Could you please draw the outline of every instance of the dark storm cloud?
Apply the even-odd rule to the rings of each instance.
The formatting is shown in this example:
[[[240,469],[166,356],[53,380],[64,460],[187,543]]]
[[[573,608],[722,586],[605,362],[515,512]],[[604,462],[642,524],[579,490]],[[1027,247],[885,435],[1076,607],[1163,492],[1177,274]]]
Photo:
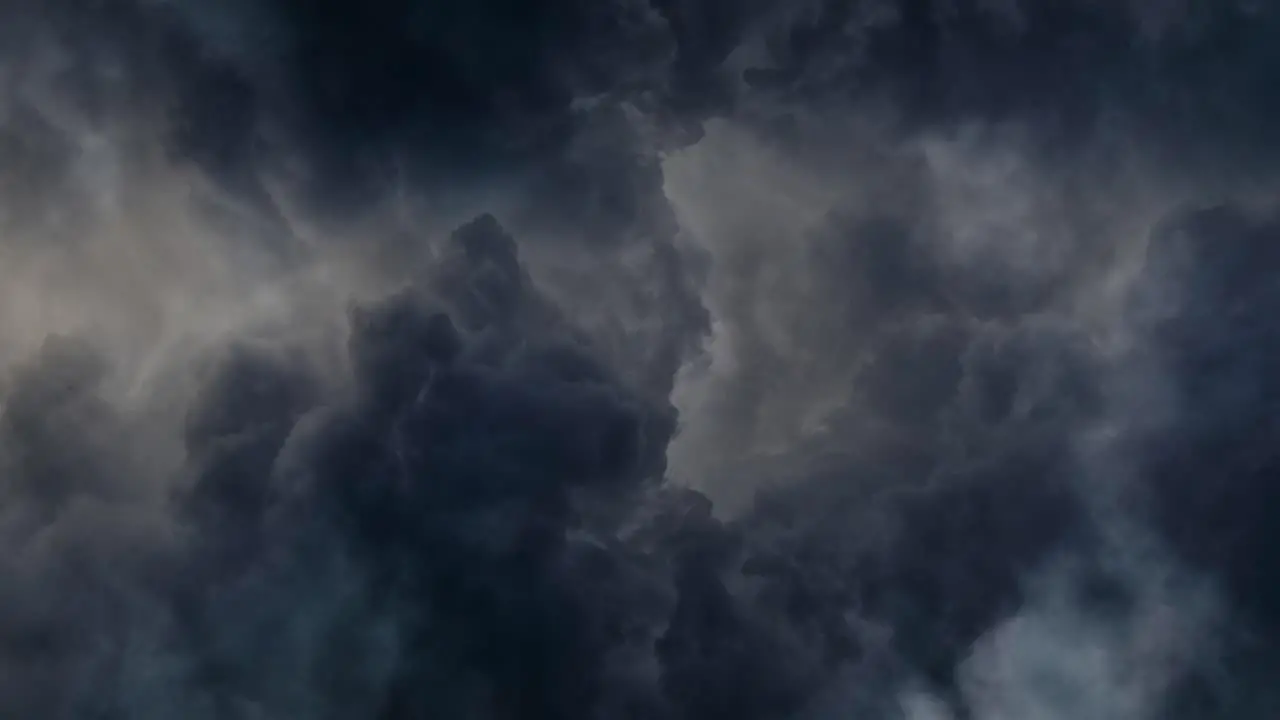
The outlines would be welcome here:
[[[1263,119],[1271,108],[1267,94],[1260,91],[1274,82],[1273,42],[1276,14],[1261,3],[1231,2],[1204,5],[1174,2],[1134,3],[954,1],[852,2],[834,0],[815,4],[817,9],[770,36],[769,65],[747,73],[747,82],[800,99],[824,101],[851,97],[864,102],[882,102],[910,128],[973,117],[994,121],[1031,119],[1060,151],[1116,122],[1129,123],[1131,132],[1140,129],[1184,162],[1195,159],[1237,162],[1274,149],[1274,133]]]
[[[1275,218],[1243,204],[1245,190],[1271,192],[1274,12],[1235,2],[1202,7],[1086,2],[449,2],[4,3],[3,250],[32,268],[71,268],[5,293],[21,304],[0,336],[18,348],[64,318],[29,308],[70,295],[73,320],[116,305],[132,320],[50,338],[8,369],[0,402],[0,716],[55,718],[791,718],[1270,718],[1278,578],[1269,565]],[[389,195],[454,198],[441,214],[474,216],[438,242],[430,229],[379,226]],[[390,243],[392,272],[358,283],[357,261]],[[1177,208],[1219,194],[1234,201],[1205,211]],[[326,355],[335,323],[346,340],[338,359]]]
[[[1136,285],[1134,307],[1158,357],[1172,369],[1178,412],[1147,444],[1142,492],[1150,497],[1153,520],[1184,559],[1219,580],[1239,613],[1222,669],[1188,691],[1193,710],[1185,718],[1212,713],[1259,715],[1274,711],[1278,699],[1258,678],[1275,666],[1274,634],[1277,576],[1266,547],[1272,546],[1275,466],[1272,410],[1275,331],[1269,317],[1275,293],[1275,242],[1277,227],[1274,207],[1215,206],[1179,211],[1153,231],[1145,271]],[[1169,284],[1176,284],[1183,292],[1171,298]]]
[[[593,716],[606,710],[652,715],[777,717],[795,711],[839,667],[860,657],[862,637],[846,615],[853,606],[869,621],[916,631],[894,639],[895,650],[943,683],[964,647],[1017,598],[1017,576],[1064,528],[1051,518],[1072,504],[1055,481],[1017,482],[1019,470],[1038,475],[1035,448],[1029,465],[1008,462],[1008,485],[981,467],[932,491],[897,485],[890,492],[816,501],[829,511],[815,515],[804,491],[788,493],[756,516],[726,527],[711,518],[706,499],[667,488],[650,517],[618,540],[610,514],[624,522],[661,477],[673,414],[622,387],[540,295],[516,259],[514,241],[488,216],[459,229],[431,282],[351,313],[354,398],[336,405],[316,398],[313,383],[286,356],[246,347],[229,352],[190,411],[185,435],[191,481],[176,487],[179,520],[191,535],[173,561],[136,559],[132,546],[97,548],[111,563],[134,560],[110,578],[79,577],[83,595],[110,599],[117,582],[124,585],[123,613],[159,606],[154,625],[125,614],[120,626],[91,626],[98,650],[92,657],[73,632],[62,645],[6,645],[9,658],[67,691],[32,689],[8,696],[16,711],[77,717],[95,705],[109,718],[171,713],[218,716],[414,717],[446,707],[450,713],[529,717]],[[39,454],[23,468],[76,459],[67,446],[37,445],[21,423],[49,423],[61,416],[87,436],[96,424],[90,355],[76,346],[53,343],[38,375],[14,376],[5,414],[16,458]],[[82,527],[67,503],[98,493],[88,469],[128,467],[102,450],[78,467],[62,467],[12,495],[46,508],[34,527]],[[864,515],[902,527],[891,539],[848,537],[847,519]],[[982,573],[981,589],[937,607],[956,575]],[[54,614],[23,629],[67,632],[75,615]],[[580,514],[603,501],[616,509],[592,520]],[[147,676],[148,663],[171,666],[170,675]],[[128,654],[136,641],[157,649],[140,657]],[[67,478],[90,484],[61,490],[52,481]],[[1004,502],[1022,511],[1005,519]],[[1015,541],[1026,555],[1003,552]],[[769,540],[777,524],[785,539]]]

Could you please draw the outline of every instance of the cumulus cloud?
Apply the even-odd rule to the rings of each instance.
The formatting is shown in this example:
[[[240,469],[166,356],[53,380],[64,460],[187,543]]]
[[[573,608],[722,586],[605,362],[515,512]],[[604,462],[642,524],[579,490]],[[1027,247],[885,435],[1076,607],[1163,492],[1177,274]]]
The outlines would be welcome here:
[[[988,720],[1273,717],[1277,600],[1270,551],[1276,222],[1272,96],[1277,13],[1255,4],[891,0],[388,3],[54,1],[0,5],[0,716],[78,720],[128,718],[668,718]]]

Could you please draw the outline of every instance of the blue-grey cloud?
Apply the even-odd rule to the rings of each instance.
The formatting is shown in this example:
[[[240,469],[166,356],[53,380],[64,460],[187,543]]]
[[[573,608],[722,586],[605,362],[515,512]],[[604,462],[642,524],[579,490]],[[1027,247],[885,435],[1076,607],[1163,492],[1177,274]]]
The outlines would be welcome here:
[[[1275,12],[1255,4],[834,0],[796,4],[702,0],[505,3],[171,2],[0,4],[0,716],[53,718],[744,718],[1271,718],[1280,576],[1269,563],[1276,247],[1273,106]]]

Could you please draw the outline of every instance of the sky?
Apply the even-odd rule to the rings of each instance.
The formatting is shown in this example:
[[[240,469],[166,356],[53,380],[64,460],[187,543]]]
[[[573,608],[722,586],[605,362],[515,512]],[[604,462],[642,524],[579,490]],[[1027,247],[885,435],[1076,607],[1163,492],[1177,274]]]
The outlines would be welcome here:
[[[430,0],[0,0],[0,717],[60,720],[1269,720],[1280,715],[1279,530],[1280,194],[1280,9],[1255,0]]]

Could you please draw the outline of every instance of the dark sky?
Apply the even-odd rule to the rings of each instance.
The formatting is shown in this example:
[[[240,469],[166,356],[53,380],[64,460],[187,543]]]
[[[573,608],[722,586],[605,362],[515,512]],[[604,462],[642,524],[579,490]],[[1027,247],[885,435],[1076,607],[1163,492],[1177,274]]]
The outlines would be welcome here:
[[[1257,720],[1280,718],[1280,523],[1280,122],[1280,8],[1244,0],[416,0],[0,0],[0,718],[63,720]]]

